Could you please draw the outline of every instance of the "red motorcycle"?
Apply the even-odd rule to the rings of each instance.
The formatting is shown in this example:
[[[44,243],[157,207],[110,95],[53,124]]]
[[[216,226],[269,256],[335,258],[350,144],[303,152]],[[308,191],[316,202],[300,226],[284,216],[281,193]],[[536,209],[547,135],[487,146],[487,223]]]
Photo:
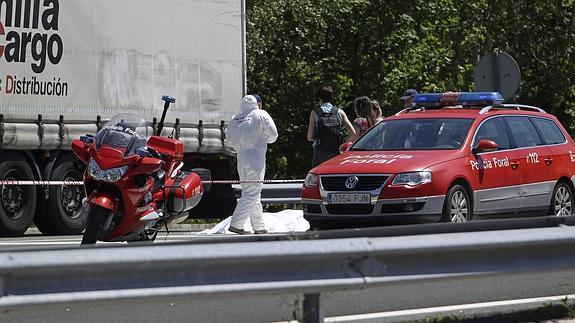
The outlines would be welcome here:
[[[72,148],[77,157],[85,164],[84,183],[87,198],[84,205],[87,216],[87,226],[83,235],[82,244],[92,244],[98,241],[153,241],[161,228],[185,220],[188,215],[188,211],[199,203],[203,194],[203,186],[199,175],[193,172],[183,171],[183,143],[171,136],[166,137],[160,136],[169,105],[176,101],[172,97],[164,96],[164,109],[155,134],[148,139],[148,123],[140,117],[124,114],[115,115],[95,136],[87,135],[73,141]]]

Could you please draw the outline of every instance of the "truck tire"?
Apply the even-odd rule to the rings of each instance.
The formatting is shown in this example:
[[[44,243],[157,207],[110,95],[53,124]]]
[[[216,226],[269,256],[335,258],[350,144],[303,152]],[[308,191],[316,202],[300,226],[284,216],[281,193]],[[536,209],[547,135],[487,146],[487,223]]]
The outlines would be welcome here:
[[[38,212],[34,219],[35,224],[42,233],[46,235],[74,235],[81,234],[84,228],[86,215],[82,211],[82,200],[85,196],[84,187],[79,185],[53,185],[49,187],[49,198],[46,202],[46,212]],[[57,181],[80,181],[84,178],[82,171],[76,167],[76,159],[74,155],[70,154],[66,154],[57,160],[54,170],[51,175],[50,180]]]
[[[0,236],[7,237],[13,237],[22,236],[32,223],[36,208],[37,196],[36,187],[32,185],[0,185]],[[2,154],[0,158],[0,180],[15,180],[30,181],[35,179],[31,168],[23,156],[17,153],[10,152]]]

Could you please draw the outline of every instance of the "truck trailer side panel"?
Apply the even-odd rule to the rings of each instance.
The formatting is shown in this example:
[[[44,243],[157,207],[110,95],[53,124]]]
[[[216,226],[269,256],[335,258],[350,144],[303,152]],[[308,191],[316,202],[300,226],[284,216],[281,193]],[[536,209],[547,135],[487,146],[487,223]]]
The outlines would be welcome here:
[[[162,114],[161,96],[166,94],[176,97],[176,103],[169,112],[164,133],[173,133],[184,142],[189,168],[201,166],[210,170],[211,160],[216,160],[219,168],[212,171],[226,177],[234,173],[234,151],[227,146],[225,136],[226,123],[238,109],[241,98],[245,91],[245,61],[244,4],[243,0],[77,0],[69,1],[47,0],[2,0],[0,8],[0,179],[54,179],[55,169],[58,177],[80,173],[65,169],[74,165],[69,156],[70,142],[85,133],[94,134],[103,123],[117,113],[129,113],[143,116],[154,128],[154,118]],[[66,230],[66,222],[54,230],[52,212],[65,212],[63,221],[74,220],[80,208],[76,197],[66,199],[70,192],[63,188],[37,188],[36,208],[51,215],[36,214],[36,219],[47,232],[57,234],[78,232],[78,218],[74,230]],[[24,208],[4,198],[0,203],[0,235],[19,235],[23,225],[10,229],[10,221],[21,217]],[[5,187],[12,193],[7,195],[30,199],[34,192],[17,187]],[[22,169],[16,172],[5,166],[15,158]],[[29,169],[22,164],[28,163]]]

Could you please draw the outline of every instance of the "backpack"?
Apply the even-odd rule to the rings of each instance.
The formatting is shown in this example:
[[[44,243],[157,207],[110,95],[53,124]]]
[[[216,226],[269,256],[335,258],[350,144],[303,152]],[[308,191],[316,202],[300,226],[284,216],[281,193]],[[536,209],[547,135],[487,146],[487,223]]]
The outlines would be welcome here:
[[[333,106],[330,112],[323,112],[321,107],[316,109],[315,111],[317,115],[317,121],[316,138],[320,147],[325,150],[333,150],[338,151],[340,146],[343,142],[343,137],[341,132],[342,128],[342,122],[338,115],[338,107]]]

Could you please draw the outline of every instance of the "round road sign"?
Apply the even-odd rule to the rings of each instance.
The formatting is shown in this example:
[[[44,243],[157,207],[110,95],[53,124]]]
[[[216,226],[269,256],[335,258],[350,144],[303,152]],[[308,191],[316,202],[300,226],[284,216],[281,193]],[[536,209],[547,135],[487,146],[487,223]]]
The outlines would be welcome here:
[[[481,59],[474,69],[474,80],[476,91],[495,91],[500,92],[504,99],[508,100],[513,97],[518,89],[521,77],[519,67],[513,58],[509,54],[501,52],[497,52],[481,57]]]

